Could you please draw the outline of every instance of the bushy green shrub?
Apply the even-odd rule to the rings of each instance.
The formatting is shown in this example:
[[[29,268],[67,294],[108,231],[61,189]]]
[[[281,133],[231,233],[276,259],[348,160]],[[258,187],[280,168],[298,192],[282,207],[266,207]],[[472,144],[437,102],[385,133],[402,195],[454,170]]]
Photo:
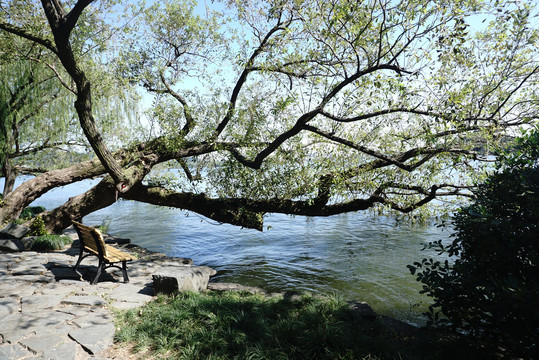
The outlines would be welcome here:
[[[30,225],[30,231],[27,236],[41,236],[46,235],[49,233],[46,229],[45,224],[43,220],[40,216],[36,216]]]
[[[20,219],[24,219],[26,220],[30,219],[34,217],[38,214],[46,210],[44,207],[40,206],[35,206],[33,207],[28,207],[23,210],[19,216]]]
[[[36,238],[32,245],[31,250],[38,251],[59,250],[63,249],[67,245],[72,244],[72,240],[69,237],[61,235],[43,235]]]
[[[539,270],[539,132],[535,131],[522,139],[517,147],[499,157],[495,172],[490,175],[484,184],[478,186],[473,203],[455,214],[452,221],[455,230],[453,242],[445,248],[440,241],[429,245],[455,260],[441,262],[435,259],[424,259],[409,266],[413,274],[417,272],[417,280],[423,283],[423,292],[432,297],[435,301],[428,315],[431,323],[440,322],[439,309],[451,325],[477,335],[485,336],[521,354],[532,354],[539,338]]]

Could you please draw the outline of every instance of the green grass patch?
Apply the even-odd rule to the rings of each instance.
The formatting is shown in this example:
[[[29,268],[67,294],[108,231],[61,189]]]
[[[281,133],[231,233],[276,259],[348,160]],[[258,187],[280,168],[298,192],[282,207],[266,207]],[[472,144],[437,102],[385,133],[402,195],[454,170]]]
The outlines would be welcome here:
[[[116,329],[115,340],[117,344],[133,351],[142,359],[210,359],[214,360],[237,359],[266,359],[271,360],[306,359],[356,359],[371,360],[390,359],[395,360],[458,359],[462,360],[498,358],[489,347],[463,335],[433,330],[424,330],[412,332],[397,332],[386,327],[380,319],[374,322],[362,319],[343,301],[335,297],[322,298],[305,295],[298,300],[291,301],[280,297],[268,297],[239,292],[208,292],[204,293],[181,293],[171,297],[161,296],[144,307],[115,313]]]
[[[133,345],[134,351],[147,352],[154,358],[187,359],[377,359],[380,353],[397,355],[396,349],[378,336],[383,329],[380,324],[361,320],[348,307],[346,303],[334,298],[317,298],[307,295],[296,301],[237,292],[211,292],[207,293],[182,293],[172,297],[159,297],[153,302],[140,309],[117,313],[117,342]]]
[[[36,238],[32,245],[31,250],[37,251],[60,250],[66,246],[72,243],[71,238],[61,235],[44,235]]]

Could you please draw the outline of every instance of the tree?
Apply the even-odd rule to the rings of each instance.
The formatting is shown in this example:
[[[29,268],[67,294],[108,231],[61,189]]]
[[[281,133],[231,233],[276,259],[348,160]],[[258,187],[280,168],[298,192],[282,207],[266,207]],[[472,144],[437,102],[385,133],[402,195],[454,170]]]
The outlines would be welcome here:
[[[60,84],[55,81],[56,77],[48,73],[38,61],[43,61],[41,52],[29,43],[17,46],[3,37],[3,49],[11,47],[12,52],[1,54],[0,69],[3,81],[0,85],[0,121],[2,125],[0,129],[0,166],[1,172],[5,179],[3,194],[7,196],[13,189],[17,173],[44,170],[27,167],[22,164],[14,164],[15,159],[38,154],[73,142],[63,140],[72,117],[70,115],[71,104],[67,101],[69,98]],[[42,126],[36,131],[35,122],[40,122]]]
[[[80,60],[73,53],[73,39],[86,13],[101,17],[109,3],[81,0],[64,7],[58,0],[42,0],[49,27],[47,35],[36,35],[29,24],[0,20],[0,29],[37,43],[56,55],[76,86],[76,109],[79,122],[98,158],[47,173],[47,185],[38,177],[24,184],[5,198],[0,217],[4,221],[51,187],[91,177],[107,174],[99,185],[53,211],[45,218],[50,229],[66,227],[71,217],[78,218],[114,202],[117,197],[191,210],[216,220],[262,230],[264,213],[275,212],[298,215],[325,216],[349,211],[382,208],[408,213],[438,198],[468,194],[476,170],[468,163],[487,159],[479,148],[490,148],[512,130],[537,120],[537,29],[529,22],[537,10],[527,3],[466,1],[312,1],[226,2],[216,12],[208,8],[202,16],[191,1],[161,2],[131,15],[130,30],[119,43],[122,47],[116,76],[143,86],[154,98],[148,116],[153,132],[146,138],[116,151],[101,137],[95,122],[91,83]],[[155,178],[153,169],[160,163],[183,169],[178,181],[166,184]],[[483,29],[470,30],[470,23],[483,16],[486,22]],[[24,194],[22,202],[11,202],[16,195]]]
[[[34,174],[45,173],[53,169],[61,168],[88,157],[83,150],[87,147],[73,107],[75,89],[57,56],[35,42],[6,31],[0,34],[0,40],[3,50],[0,54],[0,65],[3,80],[0,90],[1,126],[0,139],[0,162],[5,182],[3,195],[7,196],[12,190],[16,178],[19,173]],[[121,127],[132,125],[119,116],[132,120],[125,108],[134,104],[130,98],[129,89],[110,77],[110,69],[102,63],[103,51],[101,44],[110,35],[100,19],[94,19],[91,15],[83,20],[87,29],[74,37],[78,61],[84,64],[93,80],[98,84],[99,90],[93,101],[99,108],[100,123],[104,137],[113,132],[116,139],[121,139],[123,133],[128,133]],[[46,19],[40,17],[31,4],[25,1],[14,1],[2,7],[4,17],[11,22],[27,22],[39,33],[45,29]],[[19,205],[25,195],[15,197],[13,205],[4,216],[13,217],[21,210]],[[91,44],[87,39],[91,36]]]
[[[539,245],[537,237],[539,229],[539,132],[537,128],[519,140],[517,147],[499,157],[495,171],[489,175],[486,181],[477,188],[473,203],[454,215],[452,223],[455,229],[454,240],[447,248],[440,242],[429,244],[442,254],[449,255],[451,262],[426,259],[409,266],[414,274],[418,269],[417,279],[424,284],[423,291],[435,300],[430,316],[432,320],[439,318],[434,308],[438,308],[449,320],[453,326],[468,331],[477,336],[487,336],[517,352],[519,356],[534,355],[539,337],[539,312],[536,305],[539,294]]]

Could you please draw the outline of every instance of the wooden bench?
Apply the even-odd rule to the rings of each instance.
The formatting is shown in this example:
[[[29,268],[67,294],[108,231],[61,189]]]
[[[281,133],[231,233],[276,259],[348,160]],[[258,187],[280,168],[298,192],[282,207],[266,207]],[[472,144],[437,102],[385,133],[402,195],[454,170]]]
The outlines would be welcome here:
[[[78,259],[74,269],[80,275],[78,268],[82,260],[89,256],[97,256],[99,260],[97,274],[91,284],[97,284],[100,276],[105,269],[111,267],[115,267],[121,270],[123,274],[124,282],[129,282],[126,263],[136,258],[109,245],[105,244],[102,234],[98,229],[84,225],[73,220],[72,222],[78,234],[80,242],[80,251]],[[115,264],[122,263],[122,266],[117,265]]]

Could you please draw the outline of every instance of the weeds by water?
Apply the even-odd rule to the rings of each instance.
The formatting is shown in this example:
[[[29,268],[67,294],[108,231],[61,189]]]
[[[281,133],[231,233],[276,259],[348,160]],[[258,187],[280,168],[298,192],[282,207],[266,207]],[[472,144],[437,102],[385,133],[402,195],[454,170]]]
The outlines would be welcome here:
[[[116,343],[132,346],[133,350],[149,358],[172,359],[380,359],[453,359],[455,342],[451,339],[432,343],[432,337],[417,340],[406,336],[397,336],[385,327],[382,322],[363,320],[344,302],[334,297],[324,298],[305,296],[293,301],[277,297],[273,298],[244,293],[230,292],[212,292],[203,294],[195,293],[182,293],[172,297],[161,297],[142,308],[116,313]]]

